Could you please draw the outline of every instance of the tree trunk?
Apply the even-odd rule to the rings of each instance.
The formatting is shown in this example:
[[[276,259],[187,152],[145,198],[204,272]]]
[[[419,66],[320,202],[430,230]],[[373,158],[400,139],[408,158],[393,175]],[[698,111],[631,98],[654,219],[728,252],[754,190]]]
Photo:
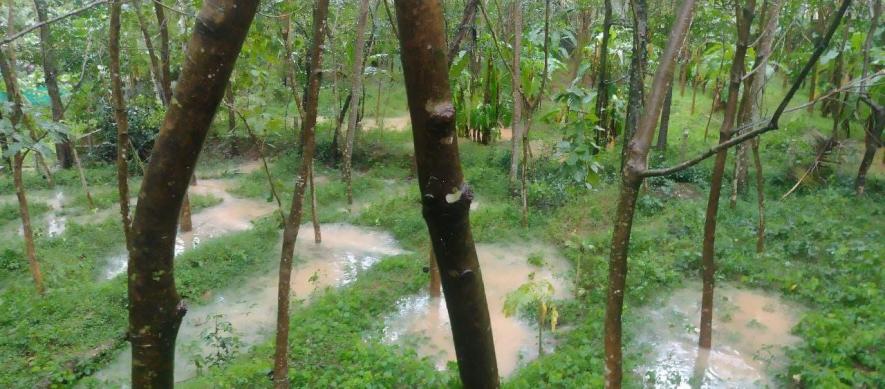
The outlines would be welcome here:
[[[673,91],[673,82],[671,81],[668,87],[662,110],[658,135],[657,140],[656,149],[661,152],[661,157],[666,153],[668,138],[669,123],[672,103]]]
[[[171,388],[174,382],[175,339],[187,307],[176,292],[174,276],[174,246],[179,212],[200,152],[213,118],[222,99],[233,67],[257,8],[258,0],[215,0],[204,3],[196,19],[194,32],[187,46],[186,61],[176,87],[175,104],[170,105],[156,141],[141,189],[132,226],[128,272],[129,322],[129,338],[132,344],[132,388],[156,387]],[[112,52],[119,50],[114,43],[118,35],[120,0],[112,2]]]
[[[648,29],[646,0],[631,0],[631,9],[634,22],[633,31],[633,53],[629,70],[629,86],[627,108],[621,154],[621,168],[623,168],[627,160],[629,139],[632,139],[638,126],[643,107],[645,96],[645,83],[644,76],[647,66]]]
[[[312,222],[314,230],[314,239],[317,244],[322,243],[321,229],[318,217],[318,208],[317,203],[316,188],[314,180],[314,161],[311,161],[310,173],[309,174],[309,179],[311,202],[311,210]]]
[[[470,229],[469,208],[474,194],[464,180],[460,165],[455,127],[455,112],[452,104],[447,65],[443,10],[439,1],[395,0],[400,36],[401,56],[412,125],[419,182],[424,216],[440,271],[442,286],[448,309],[462,384],[469,388],[494,388],[500,386],[493,339],[480,267]]]
[[[369,7],[369,0],[360,0],[360,7],[356,26],[354,50],[354,60],[351,75],[351,96],[361,96],[363,85],[363,65],[365,42],[365,31],[367,23]],[[348,207],[348,211],[352,211],[353,200],[352,185],[352,157],[355,137],[357,129],[359,104],[351,104],[344,153],[344,165],[343,174],[346,187],[346,191]]]
[[[608,49],[610,38],[610,32],[612,24],[612,7],[611,0],[604,0],[604,15],[602,29],[602,40],[599,47],[599,66],[597,80],[596,114],[598,127],[595,131],[595,138],[597,147],[605,147],[610,129],[608,106],[609,104],[609,95],[608,91],[609,87],[608,62]]]
[[[97,209],[95,205],[89,189],[87,179],[84,171],[76,148],[77,144],[72,144],[71,150],[78,173],[80,179],[81,185],[85,195],[90,209]]]
[[[701,348],[707,349],[711,348],[712,332],[713,299],[715,283],[715,238],[718,209],[728,149],[717,152],[712,172],[710,192],[706,211],[701,265],[702,269],[703,288],[700,325],[699,344]],[[736,3],[735,7],[738,30],[737,42],[729,77],[729,85],[723,122],[720,128],[720,136],[719,143],[727,142],[732,137],[737,112],[740,88],[745,71],[745,59],[749,43],[749,34],[755,10],[755,0],[746,0],[743,5]]]
[[[159,61],[155,52],[146,21],[140,9],[141,4],[140,1],[136,1],[133,8],[136,14],[139,26],[148,55],[150,62],[150,71],[155,87],[156,93],[164,107],[168,106],[169,100],[167,100],[164,86],[163,75]]]
[[[459,54],[461,43],[470,31],[475,19],[479,0],[467,0],[461,20],[455,32],[455,35],[449,46],[448,55],[448,66],[450,67],[455,57]]]
[[[31,224],[29,209],[22,177],[22,168],[24,157],[21,152],[14,154],[13,180],[18,201],[26,252],[30,269],[35,285],[37,292],[42,295],[44,292],[44,287],[39,263],[37,259],[34,241],[34,236]]]
[[[513,47],[512,78],[512,94],[513,110],[511,128],[511,161],[509,176],[509,180],[512,185],[517,178],[520,156],[520,149],[523,127],[523,120],[522,116],[523,102],[521,79],[521,62],[522,32],[523,28],[522,21],[522,9],[520,0],[513,0],[512,7]]]
[[[127,156],[129,148],[128,119],[123,94],[120,65],[120,58],[121,0],[111,0],[110,9],[109,52],[109,67],[111,82],[111,101],[114,112],[114,116],[117,128],[116,163],[119,201],[122,225],[127,247],[131,255],[132,250],[131,243],[131,227],[128,180],[128,160]]]
[[[759,138],[752,140],[752,149],[755,168],[755,175],[757,195],[758,214],[756,252],[760,253],[764,252],[765,242],[765,231],[766,227],[765,218],[765,201],[764,184],[763,169],[759,151]]]
[[[879,106],[866,96],[867,82],[862,82],[861,87],[860,94],[864,97],[860,98],[869,105],[871,109],[871,114],[868,120],[867,127],[865,133],[865,149],[861,163],[854,183],[856,194],[860,196],[864,195],[865,189],[866,176],[875,156],[877,149],[883,146],[881,141],[882,137],[883,126],[885,126],[885,112],[883,112],[883,107]],[[862,68],[862,77],[866,78],[869,72],[870,58],[870,52],[872,47],[875,34],[882,11],[882,4],[881,0],[876,0],[872,3],[871,12],[871,25],[866,37],[863,48],[864,54]]]
[[[664,93],[673,76],[676,58],[691,24],[694,0],[684,0],[677,14],[665,49],[661,54],[659,65],[654,76],[651,92],[645,104],[646,109],[636,111],[640,116],[635,130],[624,131],[634,133],[628,146],[624,167],[621,171],[621,181],[610,254],[607,297],[604,328],[605,388],[622,388],[622,352],[621,348],[623,303],[626,290],[627,258],[635,208],[642,180],[641,173],[647,168],[647,158],[657,122],[665,99]],[[636,26],[647,26],[645,0],[633,0],[632,3]],[[644,83],[639,78],[635,83],[631,83],[631,89]],[[636,31],[647,31],[644,27]],[[634,37],[634,42],[641,41]],[[631,90],[631,94],[637,93]]]
[[[301,138],[302,158],[298,176],[295,181],[294,195],[292,200],[291,209],[285,222],[279,272],[278,301],[278,308],[273,375],[275,388],[289,388],[288,363],[289,305],[291,290],[291,271],[295,245],[299,231],[302,216],[304,195],[310,172],[315,150],[314,130],[316,123],[320,81],[322,73],[323,49],[327,28],[328,0],[318,0],[315,5],[312,43],[310,47],[310,60],[307,90],[303,100],[304,116],[302,122]]]
[[[168,19],[166,18],[164,9],[162,3],[153,0],[153,4],[158,24],[160,41],[160,66],[162,78],[163,92],[165,97],[165,101],[170,102],[172,98],[172,93],[171,82],[172,84],[170,65],[171,67],[169,40]]]
[[[43,24],[40,28],[40,41],[44,72],[44,78],[48,94],[50,98],[51,108],[53,121],[58,122],[63,120],[64,110],[59,90],[57,79],[57,73],[54,50],[52,46],[50,30],[49,24]],[[56,153],[59,164],[64,169],[70,169],[73,165],[73,159],[71,142],[66,135],[61,142],[55,144]],[[45,0],[33,0],[39,23],[46,23],[47,17]]]

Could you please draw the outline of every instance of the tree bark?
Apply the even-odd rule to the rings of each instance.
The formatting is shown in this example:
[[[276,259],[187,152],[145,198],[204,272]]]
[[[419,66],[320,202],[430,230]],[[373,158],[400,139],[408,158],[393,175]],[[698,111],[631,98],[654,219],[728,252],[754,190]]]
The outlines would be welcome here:
[[[176,291],[174,276],[174,246],[179,212],[205,138],[224,93],[230,75],[258,5],[257,0],[209,0],[204,3],[197,17],[182,72],[174,94],[176,103],[170,105],[156,141],[141,189],[132,226],[128,275],[129,319],[129,338],[132,345],[132,388],[158,387],[168,388],[173,386],[175,340],[186,306]],[[112,35],[118,35],[120,0],[115,0],[112,5]]]
[[[521,79],[521,64],[522,32],[523,28],[522,19],[522,10],[520,0],[513,0],[512,7],[513,49],[512,76],[512,94],[513,110],[511,128],[511,163],[509,176],[509,180],[512,185],[518,176],[520,155],[520,145],[522,140],[523,124],[522,112],[523,108],[523,101]]]
[[[865,132],[865,149],[859,169],[854,183],[856,194],[860,196],[864,195],[865,189],[866,176],[875,156],[876,151],[883,146],[882,141],[882,132],[885,125],[885,118],[882,106],[879,106],[866,96],[867,82],[862,82],[860,93],[863,97],[860,99],[866,103],[871,107],[871,112]],[[882,11],[882,4],[881,0],[875,0],[871,5],[871,24],[866,37],[863,48],[864,51],[862,69],[862,77],[866,78],[869,72],[870,60],[870,52],[872,47],[875,34]]]
[[[604,326],[605,388],[621,388],[623,375],[622,370],[622,315],[624,298],[626,290],[627,258],[634,213],[640,187],[643,181],[641,174],[647,167],[647,158],[657,122],[664,102],[667,85],[672,79],[677,55],[684,41],[691,23],[695,0],[684,0],[676,15],[665,49],[661,55],[658,68],[655,73],[651,89],[651,93],[645,103],[645,110],[635,111],[641,115],[628,147],[626,158],[621,174],[620,188],[609,261],[608,287]],[[633,0],[632,4],[637,25],[645,25],[645,13],[645,1]],[[632,88],[644,82],[640,79],[630,84]]]
[[[401,56],[412,125],[419,182],[424,216],[440,271],[442,286],[448,309],[462,384],[469,388],[497,388],[499,381],[494,345],[481,272],[469,224],[469,207],[473,197],[472,189],[465,183],[460,164],[455,126],[455,114],[449,85],[443,11],[439,1],[395,0],[396,12],[400,34]]]
[[[461,20],[456,30],[454,37],[450,43],[448,51],[448,66],[451,66],[455,58],[459,53],[461,44],[471,29],[471,26],[474,22],[479,1],[480,0],[467,0]]]
[[[666,153],[668,138],[669,123],[672,103],[673,91],[674,83],[671,81],[667,89],[667,93],[662,110],[660,123],[657,140],[656,149],[661,152],[662,157]]]
[[[290,211],[285,222],[279,272],[278,301],[278,308],[273,375],[275,388],[288,388],[290,384],[288,376],[288,348],[290,288],[292,263],[295,245],[299,231],[303,210],[303,203],[315,150],[315,137],[314,132],[317,116],[317,108],[322,71],[323,49],[327,28],[328,0],[318,0],[315,5],[312,43],[310,47],[310,60],[307,90],[303,100],[305,115],[302,121],[301,140],[302,158],[298,176],[295,181],[294,194]]]
[[[157,96],[161,101],[164,107],[168,106],[169,101],[165,92],[163,76],[161,68],[160,61],[157,57],[149,32],[146,19],[140,9],[141,1],[136,1],[133,8],[137,17],[138,23],[149,58],[150,68],[150,72],[154,83]]]
[[[712,172],[710,192],[706,211],[701,265],[702,269],[703,288],[700,325],[699,344],[701,348],[707,349],[711,348],[712,332],[713,299],[715,283],[715,238],[718,209],[727,156],[727,149],[717,152]],[[747,0],[741,5],[736,2],[735,7],[738,29],[737,42],[729,77],[729,85],[723,122],[720,128],[720,144],[728,141],[732,137],[736,117],[742,79],[745,72],[745,59],[749,44],[749,34],[755,10],[755,0]]]
[[[110,9],[109,50],[109,67],[111,82],[111,101],[114,112],[114,116],[117,128],[116,163],[119,203],[123,230],[127,248],[131,255],[131,223],[128,180],[128,159],[127,155],[129,150],[128,119],[123,94],[120,65],[120,58],[121,0],[111,0]]]
[[[171,82],[172,84],[170,65],[171,67],[169,40],[168,20],[165,15],[163,5],[157,1],[153,1],[153,4],[158,24],[160,41],[160,66],[162,78],[163,92],[167,102],[171,101],[172,93]]]
[[[610,129],[608,106],[609,106],[609,95],[608,90],[609,86],[608,63],[608,49],[610,38],[610,32],[612,24],[612,7],[611,0],[604,0],[604,15],[602,29],[602,40],[599,47],[599,66],[597,80],[597,92],[595,109],[597,118],[597,128],[595,132],[596,145],[601,148],[605,146]]]
[[[83,168],[76,148],[77,144],[72,143],[72,147],[71,148],[76,168],[77,168],[80,181],[90,209],[97,209],[95,205],[89,189],[88,184],[85,173]]]
[[[57,80],[57,71],[54,51],[52,44],[49,24],[45,24],[48,18],[47,17],[45,0],[34,0],[35,8],[39,23],[43,23],[40,28],[40,41],[43,67],[44,69],[44,79],[50,100],[53,121],[58,122],[63,120],[64,112],[64,108],[62,103]],[[70,169],[73,165],[73,159],[71,142],[67,136],[64,136],[62,140],[55,145],[57,158],[60,166],[64,169]]]
[[[646,0],[631,0],[631,9],[634,22],[633,31],[633,53],[629,70],[629,86],[627,108],[621,154],[621,169],[623,169],[627,159],[629,139],[632,139],[638,126],[645,96],[645,83],[644,76],[647,66],[648,29]]]
[[[44,288],[41,270],[36,255],[33,230],[32,229],[27,199],[22,177],[22,168],[24,156],[21,152],[14,154],[13,180],[19,207],[19,211],[22,222],[22,226],[26,255],[28,259],[29,266],[38,294],[44,294]]]
[[[318,216],[318,211],[316,189],[314,178],[314,161],[311,161],[310,173],[309,174],[309,179],[311,202],[311,214],[312,222],[314,230],[314,241],[318,244],[322,242],[321,229]]]
[[[360,6],[355,33],[354,58],[351,81],[351,96],[361,96],[363,92],[363,65],[365,42],[365,31],[368,18],[369,4],[369,0],[360,0]],[[353,200],[352,185],[352,158],[354,143],[357,127],[359,117],[358,112],[359,104],[351,104],[345,145],[343,177],[345,182],[348,207],[348,211],[352,211]]]

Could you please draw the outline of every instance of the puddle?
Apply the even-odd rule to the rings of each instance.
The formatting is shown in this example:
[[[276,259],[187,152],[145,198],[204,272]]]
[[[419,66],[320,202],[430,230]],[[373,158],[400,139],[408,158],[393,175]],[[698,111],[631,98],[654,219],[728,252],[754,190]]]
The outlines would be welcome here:
[[[768,370],[784,365],[784,347],[796,344],[801,340],[789,332],[798,321],[801,308],[780,300],[777,296],[761,291],[735,288],[727,285],[717,286],[715,293],[713,332],[713,348],[698,355],[697,343],[701,293],[699,280],[696,285],[678,290],[666,300],[639,314],[644,324],[640,331],[639,340],[642,347],[648,347],[652,350],[646,355],[649,364],[636,370],[647,387],[675,388],[758,387],[775,386]]]
[[[218,348],[206,343],[203,339],[216,328],[216,323],[230,323],[233,332],[224,332],[223,338],[236,337],[241,352],[274,335],[276,319],[278,270],[275,265],[232,288],[202,296],[202,305],[191,307],[184,320],[178,336],[176,356],[176,383],[197,376],[197,370],[194,360],[197,355],[205,356],[218,352]],[[320,245],[313,242],[312,226],[305,224],[301,228],[296,247],[296,256],[304,260],[296,263],[292,277],[293,300],[308,300],[313,292],[330,287],[345,285],[357,279],[358,275],[386,256],[402,253],[393,237],[386,233],[345,224],[331,224],[321,225],[324,239]],[[127,347],[110,364],[95,375],[99,382],[118,387],[127,383],[131,361],[131,350]],[[277,263],[278,250],[274,250],[275,255],[269,259],[269,263]]]
[[[477,247],[489,309],[499,371],[502,376],[510,375],[520,364],[538,358],[537,327],[516,317],[506,317],[502,311],[507,295],[529,281],[530,274],[534,273],[535,280],[548,280],[553,286],[555,299],[569,298],[569,292],[564,275],[570,266],[553,248],[541,245],[478,244]],[[444,299],[431,297],[425,292],[419,295],[408,297],[399,301],[397,313],[387,318],[384,333],[384,340],[392,343],[397,342],[414,344],[420,356],[432,357],[438,369],[444,369],[448,361],[456,360],[448,314]],[[528,264],[528,256],[540,253],[546,263],[543,268]],[[552,336],[545,330],[545,352],[553,351]]]
[[[191,194],[210,195],[222,200],[219,204],[202,210],[192,215],[193,230],[189,232],[180,232],[176,238],[175,249],[176,256],[199,245],[201,241],[214,238],[228,233],[247,230],[252,227],[251,221],[275,211],[274,204],[250,199],[245,199],[232,196],[227,190],[233,184],[230,180],[214,179],[199,179],[196,185],[188,187]],[[105,279],[113,278],[126,271],[127,254],[123,254],[112,257],[102,274]]]

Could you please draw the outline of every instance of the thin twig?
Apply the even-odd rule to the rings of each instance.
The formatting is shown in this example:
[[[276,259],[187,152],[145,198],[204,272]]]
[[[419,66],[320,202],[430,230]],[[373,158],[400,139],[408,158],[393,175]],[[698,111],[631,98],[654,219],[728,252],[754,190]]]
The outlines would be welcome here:
[[[24,29],[15,34],[0,40],[0,46],[5,45],[43,26],[68,18],[84,12],[96,6],[107,3],[109,0],[99,0],[88,4],[80,8],[63,15],[47,20],[47,21],[35,24]]]

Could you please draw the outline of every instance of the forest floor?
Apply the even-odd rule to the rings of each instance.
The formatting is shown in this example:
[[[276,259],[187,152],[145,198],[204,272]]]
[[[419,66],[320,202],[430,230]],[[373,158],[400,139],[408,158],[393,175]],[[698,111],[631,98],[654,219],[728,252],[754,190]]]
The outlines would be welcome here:
[[[708,386],[726,382],[749,386],[883,386],[885,319],[881,313],[885,219],[885,174],[877,154],[865,198],[856,198],[850,188],[862,145],[855,139],[846,140],[833,156],[835,162],[787,198],[781,198],[813,156],[813,129],[828,132],[828,119],[796,113],[786,118],[783,130],[763,139],[768,225],[766,252],[755,253],[756,200],[753,189],[739,197],[734,209],[723,200],[717,242],[718,275],[716,333],[710,363],[700,374]],[[314,244],[311,224],[302,225],[296,252],[295,297],[291,333],[291,377],[296,387],[395,387],[447,387],[457,383],[444,305],[427,297],[427,239],[411,157],[411,135],[400,111],[382,120],[394,130],[361,132],[355,152],[354,211],[349,213],[339,172],[332,161],[328,131],[318,131],[317,196],[323,243]],[[529,190],[529,227],[522,227],[520,202],[508,185],[509,143],[502,140],[486,147],[462,138],[460,145],[465,174],[478,195],[470,217],[486,283],[502,374],[508,387],[599,387],[602,383],[602,325],[611,221],[617,193],[616,153],[602,153],[599,162],[605,167],[598,184],[588,190],[563,174],[553,150],[561,135],[545,124],[532,133],[548,152],[536,155]],[[37,233],[37,249],[47,286],[46,296],[36,297],[24,259],[13,192],[8,180],[0,181],[0,323],[0,387],[28,387],[54,384],[99,387],[125,379],[127,370],[125,278],[113,166],[95,163],[87,169],[98,211],[89,210],[75,171],[59,171],[53,189],[31,171],[26,177]],[[176,260],[176,281],[190,308],[179,338],[178,373],[184,387],[267,387],[270,368],[280,230],[264,170],[254,159],[227,157],[204,152],[191,193],[195,232],[181,237],[181,251]],[[699,254],[710,164],[704,163],[673,177],[650,180],[641,198],[631,248],[625,320],[625,361],[631,387],[687,387],[696,382],[694,341],[697,318]],[[553,284],[560,328],[545,337],[544,355],[539,358],[534,312],[504,316],[505,297],[529,281],[530,273]],[[675,96],[671,134],[693,129],[685,140],[671,135],[671,153],[652,157],[653,164],[671,163],[716,141],[702,138],[706,115],[689,115],[690,96]],[[280,150],[268,156],[274,183],[287,209],[298,155]],[[700,94],[699,108],[710,100]],[[223,139],[211,147],[225,149]]]

